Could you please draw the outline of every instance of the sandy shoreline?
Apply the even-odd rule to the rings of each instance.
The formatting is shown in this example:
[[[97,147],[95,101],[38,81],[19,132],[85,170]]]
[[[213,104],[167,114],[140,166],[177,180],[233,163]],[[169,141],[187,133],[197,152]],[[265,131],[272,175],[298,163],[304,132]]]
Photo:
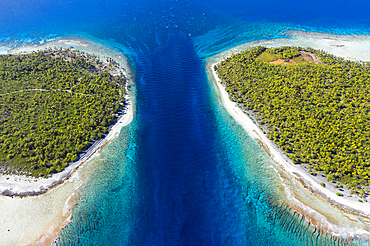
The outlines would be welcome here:
[[[69,37],[54,40],[43,44],[30,44],[20,47],[9,49],[2,53],[8,53],[31,52],[35,50],[57,47],[70,48],[72,45],[74,49],[96,55],[104,59],[104,57],[110,57],[119,63],[128,80],[126,91],[128,93],[125,97],[126,103],[123,114],[121,115],[105,137],[95,142],[86,153],[83,158],[76,162],[71,164],[63,171],[47,179],[40,179],[36,182],[26,177],[8,176],[4,175],[0,177],[0,192],[7,195],[0,195],[0,210],[4,212],[0,214],[0,245],[50,245],[58,235],[60,231],[71,219],[71,212],[75,204],[75,200],[78,195],[78,190],[83,186],[98,162],[100,151],[117,137],[123,127],[129,124],[132,120],[135,109],[134,94],[132,88],[134,85],[134,75],[126,57],[119,51],[109,47],[117,47],[122,50],[119,44],[82,37]]]
[[[219,93],[220,99],[222,103],[227,110],[233,117],[249,134],[252,138],[256,139],[273,158],[285,172],[302,184],[305,188],[336,208],[345,212],[365,218],[361,222],[365,221],[361,227],[365,229],[360,233],[370,235],[370,208],[370,204],[365,202],[361,203],[357,201],[358,197],[340,197],[335,194],[340,191],[334,187],[334,185],[326,181],[326,178],[320,175],[314,176],[308,174],[304,166],[293,164],[291,160],[270,140],[266,136],[255,122],[237,106],[237,104],[231,101],[225,89],[221,84],[216,71],[212,68],[225,58],[234,53],[244,50],[249,47],[259,45],[263,45],[269,47],[278,47],[282,45],[292,45],[324,49],[323,43],[320,43],[322,37],[327,34],[312,34],[313,36],[303,38],[304,42],[299,38],[295,39],[266,40],[256,41],[238,46],[223,52],[212,57],[207,60],[207,71],[213,77],[212,81],[216,89]],[[343,46],[330,46],[333,42],[338,42],[338,37],[335,35],[335,41],[333,37],[327,40],[326,44],[330,47],[344,50]],[[320,46],[311,45],[306,41],[311,39],[321,44]],[[363,43],[365,39],[362,37],[354,37],[359,39],[357,42]],[[319,182],[324,182],[329,185],[324,189]],[[365,44],[370,45],[370,37],[368,37]],[[296,37],[299,35],[308,35],[305,33],[295,33]],[[295,209],[301,213],[305,213],[304,209]],[[341,50],[337,50],[335,55],[339,55]],[[367,57],[367,60],[370,60],[370,52]],[[355,60],[357,58],[352,55],[351,59]],[[304,204],[309,207],[311,204]],[[347,55],[351,52],[347,50]],[[363,52],[360,57],[363,58]],[[304,215],[308,218],[307,214]],[[353,55],[356,53],[351,53]]]

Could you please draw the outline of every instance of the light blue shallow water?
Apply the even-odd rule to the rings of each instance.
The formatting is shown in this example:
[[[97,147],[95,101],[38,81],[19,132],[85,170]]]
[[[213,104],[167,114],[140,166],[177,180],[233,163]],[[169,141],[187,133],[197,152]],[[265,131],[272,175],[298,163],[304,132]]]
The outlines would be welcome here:
[[[14,1],[0,2],[0,39],[9,43],[39,42],[49,38],[76,34],[87,35],[115,42],[126,47],[122,51],[130,57],[136,69],[136,114],[133,122],[123,129],[118,139],[103,151],[99,167],[85,185],[73,213],[72,222],[62,232],[57,241],[58,245],[366,245],[359,239],[334,238],[312,227],[302,218],[286,207],[279,196],[279,189],[273,170],[269,168],[271,160],[265,153],[225,111],[208,81],[205,70],[205,59],[228,48],[248,41],[281,37],[287,30],[303,30],[342,33],[369,33],[370,16],[360,10],[370,6],[367,2],[340,2],[308,3],[304,1],[275,1],[255,2],[215,0],[195,1],[88,1],[84,0],[72,1],[55,0],[44,3],[37,1]]]

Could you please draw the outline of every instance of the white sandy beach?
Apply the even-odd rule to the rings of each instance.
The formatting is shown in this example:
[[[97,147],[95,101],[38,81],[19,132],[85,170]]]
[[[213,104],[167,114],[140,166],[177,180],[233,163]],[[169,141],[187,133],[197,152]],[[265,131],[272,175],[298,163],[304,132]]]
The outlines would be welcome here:
[[[6,196],[0,194],[0,208],[2,212],[0,215],[0,245],[49,245],[57,236],[60,230],[70,221],[71,213],[76,195],[76,191],[82,186],[89,176],[90,168],[87,164],[93,162],[99,154],[100,150],[115,139],[119,134],[122,128],[127,125],[132,121],[134,112],[134,102],[129,95],[125,95],[126,105],[123,113],[117,121],[111,128],[107,136],[103,139],[99,140],[90,148],[82,159],[70,164],[66,169],[59,173],[53,175],[47,179],[41,178],[36,181],[30,178],[18,176],[0,175],[0,193],[9,194]],[[9,50],[5,53],[33,52],[33,50],[46,49],[50,47],[58,47],[69,48],[72,44],[75,49],[103,57],[111,57],[118,62],[125,69],[120,72],[125,73],[129,85],[133,86],[133,74],[127,61],[123,54],[91,40],[70,38],[68,39],[61,39],[39,45],[29,45]],[[18,196],[9,196],[10,194],[27,195],[41,193],[45,194],[34,196],[30,196],[21,198]],[[130,90],[126,89],[130,95]]]
[[[370,203],[366,202],[360,203],[356,197],[351,198],[346,196],[340,197],[336,195],[337,189],[324,178],[320,175],[316,176],[309,175],[304,167],[292,163],[277,147],[273,142],[269,140],[259,127],[233,102],[229,98],[216,73],[212,68],[224,58],[252,46],[261,45],[269,47],[278,47],[284,45],[292,46],[311,47],[317,49],[322,49],[338,56],[346,57],[353,60],[357,59],[366,61],[370,61],[370,50],[366,48],[370,46],[370,37],[356,36],[351,37],[323,34],[297,32],[292,34],[294,39],[283,39],[253,42],[241,45],[221,53],[212,57],[207,60],[207,72],[212,74],[223,105],[227,110],[235,119],[254,139],[258,140],[285,172],[301,183],[312,192],[331,204],[334,208],[343,213],[341,210],[348,212],[347,216],[360,215],[360,219],[355,216],[349,222],[353,228],[346,228],[348,231],[353,230],[351,234],[370,234]],[[301,213],[305,213],[306,218],[315,219],[319,223],[324,221],[326,217],[318,218],[329,211],[318,211],[321,209],[315,204],[304,204],[306,199],[301,195],[302,199],[297,199],[295,192],[286,190],[292,201],[294,200],[292,207]],[[340,231],[339,228],[334,228],[329,222],[326,228],[331,231]],[[324,189],[319,182],[324,182],[328,185]],[[310,212],[312,216],[307,216],[307,212]],[[332,45],[345,45],[341,47]],[[357,218],[359,223],[351,223],[356,222]]]

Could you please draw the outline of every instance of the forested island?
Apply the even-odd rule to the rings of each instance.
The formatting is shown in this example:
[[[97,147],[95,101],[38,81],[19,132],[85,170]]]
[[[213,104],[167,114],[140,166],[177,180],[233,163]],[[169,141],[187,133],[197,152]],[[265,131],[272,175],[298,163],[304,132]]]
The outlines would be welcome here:
[[[118,63],[109,58],[104,61],[99,59],[95,56],[71,49],[54,48],[25,54],[11,55],[0,55],[0,166],[2,174],[19,174],[37,177],[46,177],[53,173],[59,172],[69,165],[68,163],[76,161],[83,152],[91,146],[94,141],[103,137],[122,112],[125,102],[124,98],[126,78]]]
[[[370,87],[369,79],[370,75],[369,62],[351,61],[328,54],[321,50],[315,50],[310,48],[292,47],[268,48],[257,46],[233,55],[225,59],[214,67],[231,100],[237,103],[240,108],[256,122],[267,136],[271,140],[296,164],[308,165],[308,170],[312,175],[323,174],[338,188],[346,187],[363,198],[368,195],[370,182]],[[337,195],[342,196],[339,191]]]

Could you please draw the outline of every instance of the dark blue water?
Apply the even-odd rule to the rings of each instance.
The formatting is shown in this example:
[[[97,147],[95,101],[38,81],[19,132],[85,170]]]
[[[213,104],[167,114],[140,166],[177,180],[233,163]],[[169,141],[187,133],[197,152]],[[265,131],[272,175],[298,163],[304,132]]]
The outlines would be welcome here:
[[[319,31],[346,34],[354,33],[363,34],[369,33],[370,18],[364,9],[370,8],[370,3],[363,1],[320,2],[294,1],[227,1],[221,0],[205,1],[88,1],[84,0],[72,1],[55,0],[46,2],[10,0],[0,2],[0,37],[3,42],[12,43],[38,42],[49,38],[72,35],[87,36],[109,42],[112,47],[125,53],[132,61],[136,76],[136,113],[134,121],[123,129],[118,139],[103,151],[97,169],[81,190],[80,198],[73,212],[72,222],[62,232],[57,241],[59,245],[366,245],[359,239],[336,238],[312,226],[285,206],[279,196],[280,188],[270,168],[271,159],[224,110],[216,93],[208,81],[205,69],[205,58],[239,44],[252,40],[278,38],[289,30]]]

